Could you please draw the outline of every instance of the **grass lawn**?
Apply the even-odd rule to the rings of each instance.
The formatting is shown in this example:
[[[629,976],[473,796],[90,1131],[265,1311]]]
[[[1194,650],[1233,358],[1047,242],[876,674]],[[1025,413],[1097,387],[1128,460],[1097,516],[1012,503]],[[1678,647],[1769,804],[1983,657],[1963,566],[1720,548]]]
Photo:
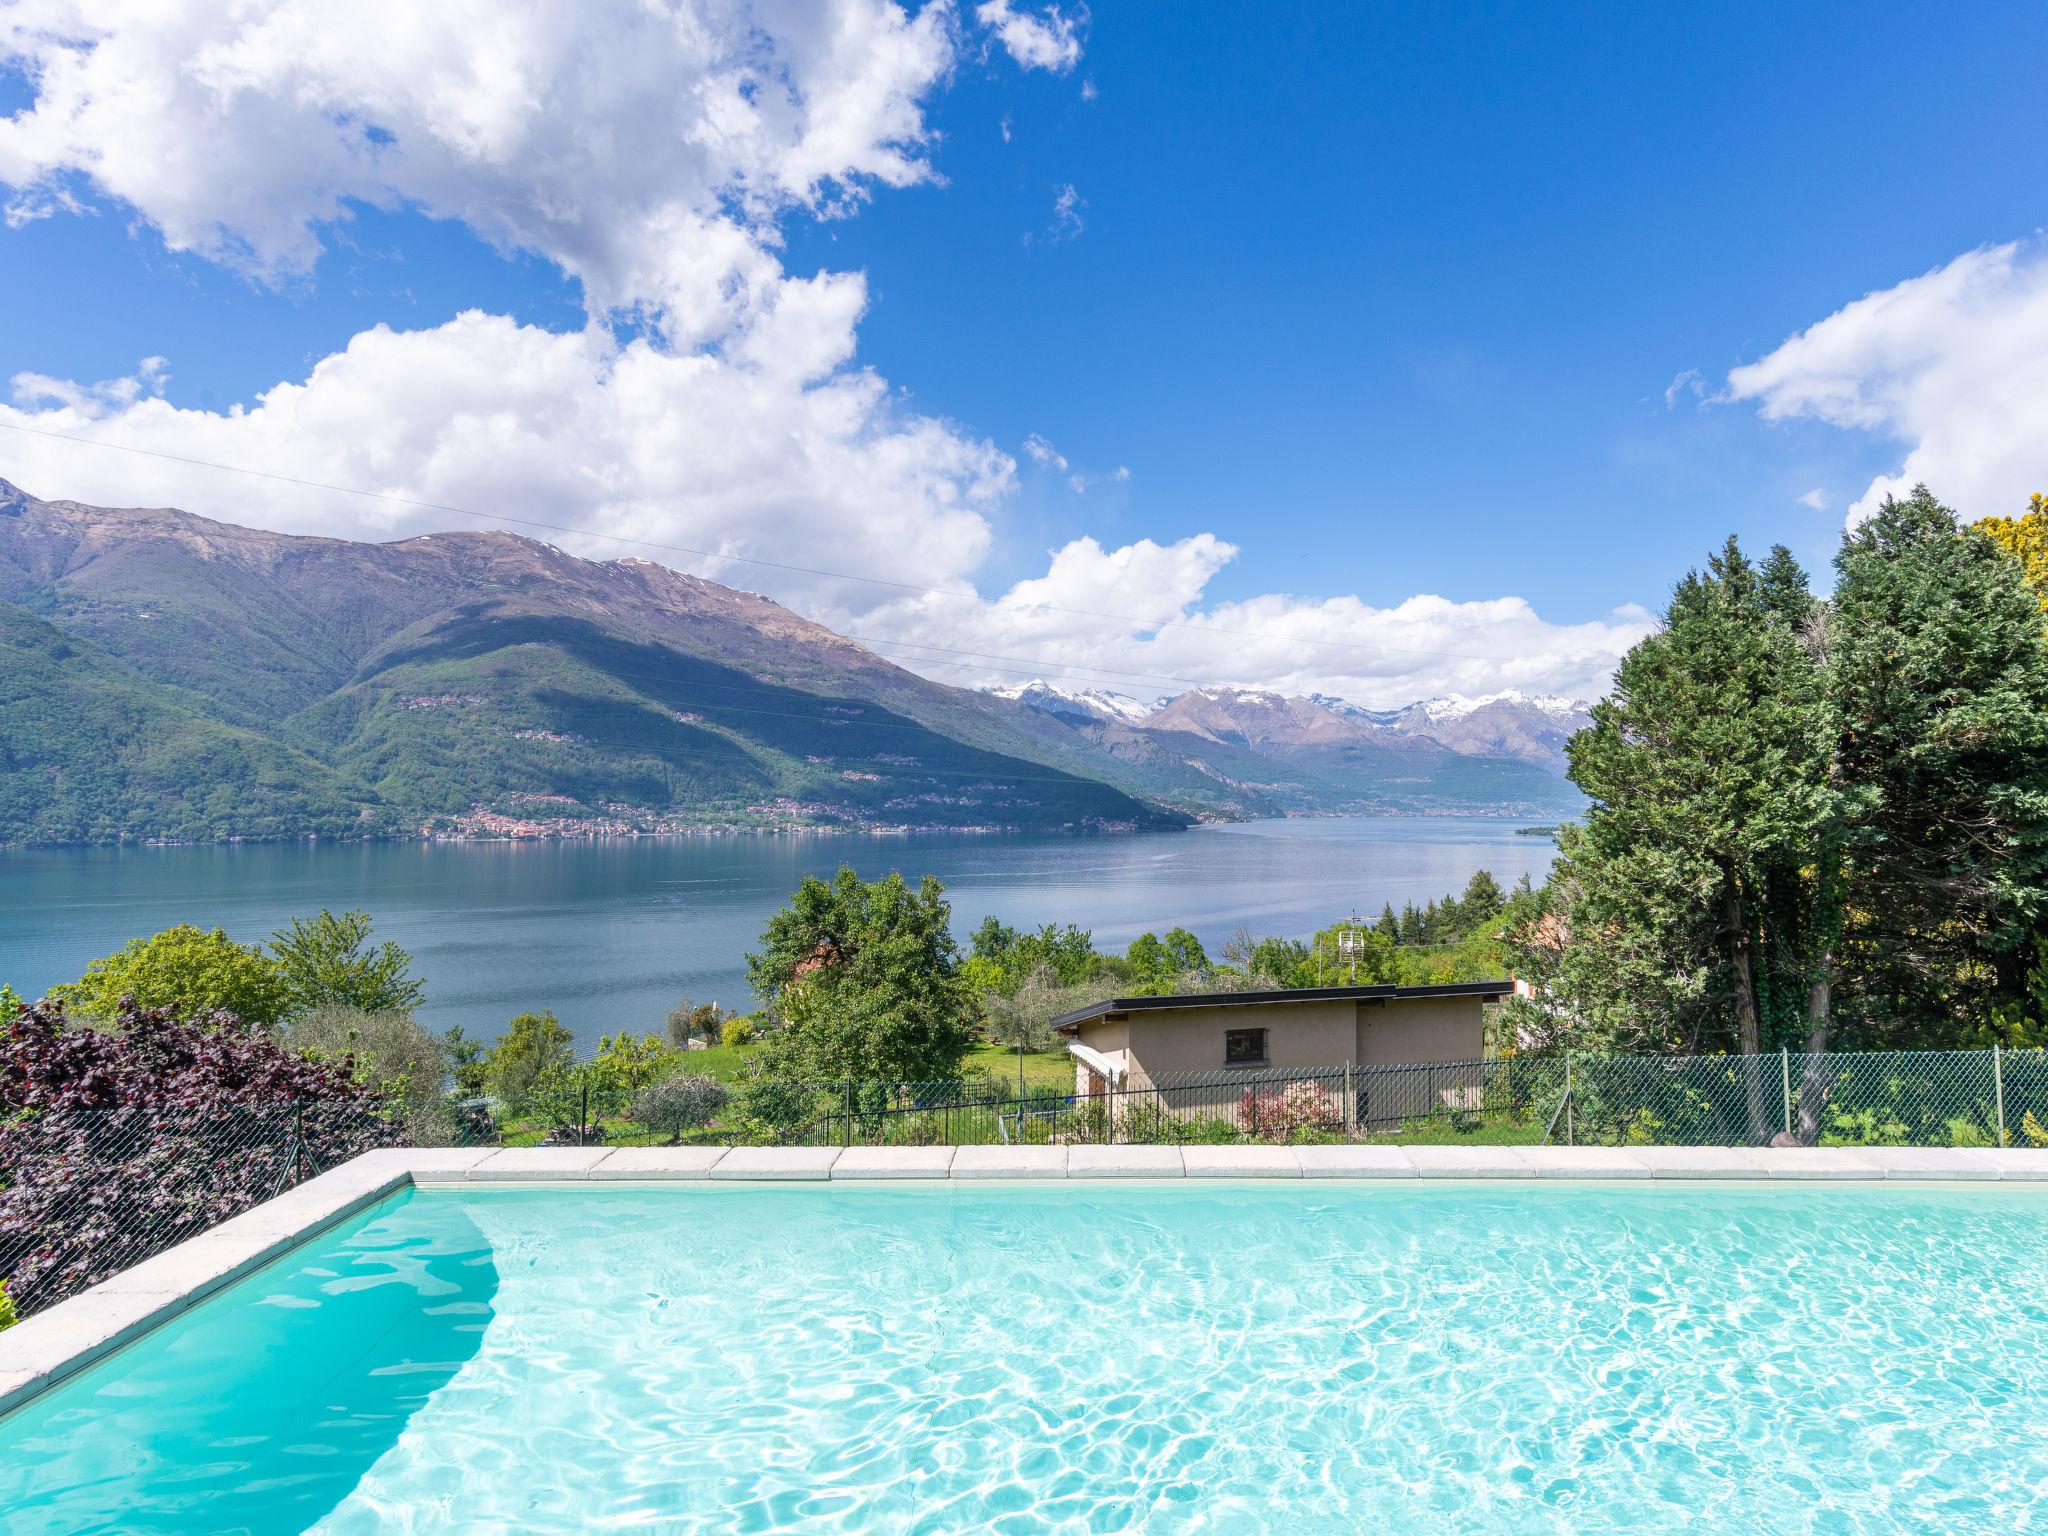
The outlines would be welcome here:
[[[749,1063],[763,1048],[758,1044],[719,1046],[688,1052],[684,1071],[734,1083],[746,1078]],[[963,1074],[970,1082],[986,1073],[996,1094],[1015,1093],[1018,1068],[1017,1052],[994,1046],[981,1046],[970,1052],[962,1063]],[[1050,1088],[1071,1093],[1075,1075],[1070,1056],[1062,1051],[1024,1054],[1024,1079],[1027,1090]],[[607,1145],[658,1144],[668,1140],[627,1119],[609,1118],[602,1121]],[[545,1128],[524,1120],[514,1120],[503,1128],[503,1144],[508,1147],[539,1145]],[[685,1140],[719,1140],[719,1133],[714,1129]]]
[[[1534,1145],[1542,1142],[1545,1128],[1543,1121],[1535,1116],[1521,1117],[1498,1115],[1483,1119],[1466,1129],[1457,1128],[1447,1118],[1436,1117],[1407,1126],[1397,1132],[1371,1135],[1361,1138],[1376,1144],[1461,1145],[1478,1146],[1501,1145]]]
[[[747,1073],[748,1062],[763,1049],[757,1044],[734,1046],[719,1046],[688,1052],[684,1070],[730,1082],[741,1080]],[[1027,1088],[1059,1087],[1070,1091],[1075,1077],[1071,1059],[1064,1051],[1024,1054],[1024,1075]],[[962,1062],[963,1073],[970,1076],[986,1073],[999,1086],[1015,1087],[1018,1069],[1017,1052],[995,1046],[980,1046],[969,1052]]]

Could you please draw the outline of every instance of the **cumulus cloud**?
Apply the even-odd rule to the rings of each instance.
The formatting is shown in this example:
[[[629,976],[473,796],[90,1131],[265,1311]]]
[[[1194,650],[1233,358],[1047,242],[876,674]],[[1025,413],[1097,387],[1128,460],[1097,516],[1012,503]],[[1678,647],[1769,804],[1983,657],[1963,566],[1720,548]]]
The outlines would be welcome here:
[[[993,33],[997,41],[1017,64],[1026,69],[1041,69],[1060,74],[1072,71],[1082,55],[1081,33],[1088,17],[1085,6],[1072,16],[1063,13],[1059,5],[1051,4],[1038,11],[1019,10],[1008,0],[987,0],[976,9],[975,18]]]
[[[2,422],[569,528],[555,542],[596,559],[661,551],[624,545],[608,535],[743,556],[796,562],[891,578],[958,583],[982,561],[991,543],[991,518],[1015,486],[1010,457],[940,421],[903,411],[874,374],[851,370],[801,389],[774,372],[664,350],[644,338],[622,343],[598,327],[562,335],[474,311],[430,330],[363,332],[299,381],[277,384],[248,408],[217,412],[179,407],[137,385],[64,390],[16,381],[28,404],[0,410]],[[7,432],[7,474],[34,492],[115,505],[176,505],[224,520],[298,532],[390,539],[449,527],[458,516]],[[668,562],[810,607],[829,583],[782,573],[771,583],[753,566],[670,555]]]
[[[1809,419],[1891,439],[1906,449],[1897,471],[1877,476],[1847,510],[1851,526],[1870,516],[1886,494],[1902,495],[1921,482],[1965,516],[2009,515],[2025,506],[2028,493],[2048,485],[2048,240],[2039,238],[1971,251],[1933,271],[1855,300],[1759,359],[1730,372],[1728,396],[1755,403],[1765,420]]]
[[[313,0],[249,7],[194,0],[114,5],[101,0],[17,0],[0,13],[0,57],[34,82],[33,105],[0,123],[0,180],[13,188],[10,218],[34,218],[103,198],[134,208],[174,250],[190,250],[274,283],[311,273],[328,226],[347,220],[353,204],[414,208],[463,223],[501,246],[539,253],[581,281],[594,313],[635,312],[690,347],[779,309],[784,297],[773,220],[792,209],[841,213],[879,186],[901,187],[933,177],[921,102],[954,63],[953,14],[940,4],[911,15],[887,0],[712,0],[672,8],[612,0],[564,6],[514,0],[363,0],[341,7]]]
[[[1206,589],[1239,553],[1236,547],[1207,533],[1163,545],[1148,539],[1111,549],[1086,536],[1053,551],[1045,575],[1018,582],[989,603],[973,604],[934,594],[902,599],[861,618],[862,633],[897,642],[897,659],[951,682],[973,684],[1012,680],[1020,667],[1051,658],[1071,677],[1144,695],[1188,683],[1268,687],[1291,693],[1323,692],[1374,705],[1395,705],[1446,692],[1481,694],[1509,687],[1594,697],[1605,691],[1619,656],[1656,626],[1655,616],[1632,604],[1587,624],[1559,624],[1545,620],[1520,596],[1464,603],[1426,594],[1383,609],[1351,596],[1321,598],[1272,593],[1239,600],[1209,600]],[[980,658],[916,659],[918,643],[972,651]]]
[[[1518,596],[1467,604],[1425,595],[1382,609],[1350,597],[1210,597],[1235,548],[1208,533],[1170,543],[1071,541],[990,603],[760,568],[746,556],[969,591],[1017,486],[1017,462],[971,430],[907,407],[856,355],[868,288],[859,272],[787,273],[779,256],[784,221],[849,215],[874,191],[936,178],[923,106],[956,63],[958,14],[938,2],[912,11],[884,0],[702,0],[684,5],[453,0],[427,8],[392,0],[230,7],[194,0],[133,4],[16,0],[0,13],[0,58],[29,80],[33,102],[0,124],[0,176],[14,221],[109,208],[259,283],[308,284],[335,229],[360,205],[419,210],[550,261],[582,284],[590,323],[567,335],[474,311],[432,328],[364,330],[339,351],[223,412],[187,408],[165,394],[175,359],[147,358],[127,377],[86,383],[22,372],[0,422],[60,434],[568,528],[557,542],[587,556],[641,553],[775,595],[837,628],[894,641],[904,662],[956,683],[1003,679],[913,657],[917,643],[1170,677],[1324,691],[1376,702],[1511,686],[1593,692],[1651,616],[1629,609],[1581,626],[1548,623]],[[8,432],[6,472],[33,492],[112,504],[165,505],[287,531],[388,539],[461,524],[462,516]],[[1085,16],[992,3],[974,15],[1021,65],[1072,69]],[[1034,435],[1023,456],[1064,477],[1072,468],[1051,443]],[[1082,199],[1059,187],[1054,218],[1079,232]],[[699,559],[618,540],[714,551]]]

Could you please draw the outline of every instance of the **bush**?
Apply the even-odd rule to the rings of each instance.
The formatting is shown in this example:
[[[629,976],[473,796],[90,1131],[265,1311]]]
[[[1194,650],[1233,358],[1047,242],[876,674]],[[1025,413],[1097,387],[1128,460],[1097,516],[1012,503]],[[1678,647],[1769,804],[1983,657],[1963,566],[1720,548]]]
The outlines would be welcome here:
[[[286,1025],[286,1040],[294,1049],[330,1062],[352,1057],[356,1080],[388,1097],[409,1103],[430,1100],[440,1095],[448,1072],[441,1043],[406,1011],[371,1012],[343,1005],[326,1005],[312,1010]]]
[[[671,1144],[678,1142],[683,1132],[706,1124],[728,1105],[733,1096],[731,1090],[717,1079],[693,1074],[682,1074],[661,1080],[639,1090],[633,1098],[628,1114],[631,1119],[656,1131],[667,1131]]]
[[[260,951],[234,942],[220,927],[207,932],[191,925],[178,925],[146,939],[133,940],[118,952],[91,962],[80,981],[55,989],[53,995],[71,1009],[106,1021],[119,1017],[124,1002],[132,998],[143,1009],[167,1009],[184,1019],[217,1011],[232,1013],[238,1021],[275,1022],[289,1009],[289,991],[275,963]]]
[[[573,1037],[550,1011],[523,1013],[513,1018],[485,1058],[485,1083],[488,1094],[505,1102],[515,1113],[524,1111],[543,1076],[556,1067],[565,1071],[573,1064]]]
[[[748,1045],[756,1039],[757,1029],[753,1021],[744,1017],[728,1019],[720,1026],[720,1044],[728,1047]]]
[[[685,998],[668,1011],[665,1022],[669,1041],[679,1049],[686,1049],[700,1037],[707,1046],[721,1042],[723,1025],[732,1015],[714,1003],[696,1004]]]
[[[1292,1082],[1277,1096],[1262,1096],[1255,1087],[1246,1089],[1240,1101],[1239,1119],[1249,1134],[1272,1141],[1290,1141],[1312,1131],[1341,1132],[1344,1118],[1336,1098],[1310,1082]]]
[[[318,1166],[331,1166],[372,1148],[400,1144],[403,1134],[384,1099],[358,1082],[347,1064],[313,1061],[232,1014],[122,1008],[111,1028],[84,1028],[48,1002],[18,1012],[0,1034],[0,1164],[11,1182],[0,1190],[0,1240],[18,1254],[6,1276],[16,1308],[33,1312],[267,1199],[289,1172],[286,1154],[296,1127]]]
[[[9,1297],[5,1281],[0,1279],[0,1330],[5,1330],[19,1320],[15,1307]]]

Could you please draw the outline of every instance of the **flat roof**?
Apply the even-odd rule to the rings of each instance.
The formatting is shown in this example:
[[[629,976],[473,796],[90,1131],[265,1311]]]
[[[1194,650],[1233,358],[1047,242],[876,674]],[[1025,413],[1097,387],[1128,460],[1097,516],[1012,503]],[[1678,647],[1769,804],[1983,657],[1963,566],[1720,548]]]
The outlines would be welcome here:
[[[1506,996],[1514,990],[1512,979],[1413,986],[1377,985],[1155,995],[1109,998],[1055,1017],[1052,1027],[1065,1031],[1112,1013],[1136,1013],[1150,1010],[1213,1007],[1252,1007],[1278,1004],[1340,1001],[1401,1000],[1470,996],[1487,997]]]

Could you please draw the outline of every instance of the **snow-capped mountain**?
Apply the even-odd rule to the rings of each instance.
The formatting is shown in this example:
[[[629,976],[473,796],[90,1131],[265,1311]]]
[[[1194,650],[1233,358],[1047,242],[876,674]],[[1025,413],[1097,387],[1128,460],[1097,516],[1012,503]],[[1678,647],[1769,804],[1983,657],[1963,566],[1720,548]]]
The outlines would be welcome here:
[[[1452,694],[1418,703],[1398,713],[1390,728],[1431,738],[1453,750],[1470,755],[1505,756],[1538,763],[1561,775],[1566,767],[1564,747],[1571,734],[1591,723],[1587,702],[1551,695],[1529,695],[1513,689],[1475,698]]]
[[[1039,679],[1025,683],[992,687],[986,691],[997,697],[1015,700],[1072,723],[1110,722],[1132,725],[1140,724],[1154,712],[1155,707],[1126,694],[1107,689],[1073,689]]]
[[[1514,759],[1562,775],[1565,769],[1564,744],[1571,734],[1589,723],[1588,705],[1581,700],[1509,689],[1476,697],[1450,693],[1393,709],[1375,709],[1331,695],[1288,696],[1272,690],[1230,687],[1196,688],[1149,703],[1112,690],[1076,688],[1035,680],[988,691],[1035,707],[1072,726],[1114,725],[1177,738],[1192,737],[1282,758],[1301,750],[1362,748],[1375,743],[1393,753],[1412,743],[1431,742],[1463,757]]]
[[[1586,715],[1590,707],[1587,702],[1556,695],[1532,695],[1513,688],[1474,698],[1454,693],[1441,696],[1408,707],[1410,711],[1418,709],[1431,721],[1445,721],[1461,719],[1496,705],[1508,706],[1519,712],[1532,712],[1559,720],[1576,720]],[[1408,711],[1395,711],[1393,716],[1398,717]]]

